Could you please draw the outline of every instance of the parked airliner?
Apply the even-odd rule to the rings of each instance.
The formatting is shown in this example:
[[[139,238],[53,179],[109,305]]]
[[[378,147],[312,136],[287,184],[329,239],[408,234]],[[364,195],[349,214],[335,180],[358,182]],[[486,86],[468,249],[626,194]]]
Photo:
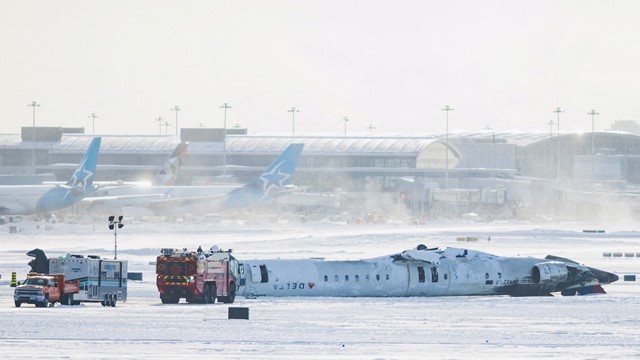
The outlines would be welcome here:
[[[549,255],[545,259],[526,257],[503,257],[469,249],[455,248],[437,249],[420,245],[416,248],[391,255],[364,260],[348,261],[329,261],[312,259],[302,260],[259,260],[243,261],[241,265],[241,282],[238,294],[249,297],[262,296],[309,296],[368,297],[438,296],[483,295],[537,296],[545,296],[558,292],[565,295],[604,293],[601,285],[618,281],[618,275],[579,264],[571,260]]]
[[[239,184],[200,186],[140,186],[114,187],[97,192],[95,197],[87,197],[84,202],[114,210],[135,214],[154,215],[181,214],[185,212],[198,213],[242,208],[260,202],[278,190],[283,190],[291,177],[294,173],[303,148],[303,144],[291,144],[285,150],[262,174],[250,183],[245,185]],[[172,170],[177,171],[178,167],[173,166]]]
[[[78,166],[71,177],[65,184],[33,185],[16,185],[0,186],[0,215],[21,215],[44,214],[65,208],[77,203],[87,195],[95,190],[93,183],[101,140],[100,136],[96,137],[92,141]]]

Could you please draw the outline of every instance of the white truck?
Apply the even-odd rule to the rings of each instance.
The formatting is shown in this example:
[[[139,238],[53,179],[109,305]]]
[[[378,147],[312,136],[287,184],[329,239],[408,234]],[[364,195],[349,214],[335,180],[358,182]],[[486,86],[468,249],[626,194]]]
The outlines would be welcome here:
[[[127,301],[127,282],[128,264],[126,260],[117,260],[101,259],[100,257],[91,255],[86,257],[79,255],[67,255],[57,258],[49,258],[49,272],[63,274],[67,280],[79,280],[79,289],[78,293],[71,294],[68,302],[75,305],[85,302],[99,302],[104,306],[115,306],[118,301]]]

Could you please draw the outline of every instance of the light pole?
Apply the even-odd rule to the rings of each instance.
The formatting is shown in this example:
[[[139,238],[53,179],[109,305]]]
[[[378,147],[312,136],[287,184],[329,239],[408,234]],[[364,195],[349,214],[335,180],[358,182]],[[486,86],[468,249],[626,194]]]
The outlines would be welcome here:
[[[162,124],[165,128],[165,134],[168,134],[168,128],[171,124],[166,120],[164,120]]]
[[[87,117],[92,119],[92,134],[96,135],[95,134],[95,119],[99,117],[97,114],[93,113]]]
[[[450,111],[454,111],[455,110],[448,105],[447,105],[441,110],[446,112],[446,125],[445,140],[446,144],[445,155],[445,189],[448,189],[448,155],[449,151],[448,134],[448,123],[449,113]]]
[[[553,112],[557,114],[557,122],[556,120],[557,127],[557,131],[556,148],[557,152],[556,157],[556,179],[559,180],[560,176],[560,139],[559,141],[560,133],[559,135],[560,127],[560,113],[564,111],[559,107],[557,107]]]
[[[344,135],[346,138],[347,128],[347,124],[349,120],[346,116],[344,117],[339,121],[343,121],[344,123]]]
[[[223,137],[224,135],[223,144],[223,175],[226,175],[226,149],[227,129],[227,109],[233,108],[226,103],[223,103],[223,105],[218,107],[224,109],[224,130]]]
[[[162,130],[163,122],[164,119],[160,116],[159,117],[154,120],[154,121],[158,122],[159,130],[159,134],[162,134]]]
[[[121,229],[124,225],[122,222],[123,216],[121,215],[117,217],[117,221],[115,216],[110,216],[108,217],[109,225],[109,229],[114,231],[114,260],[117,260],[117,229]]]
[[[182,110],[178,107],[180,106],[175,105],[174,108],[170,109],[170,111],[174,111],[175,113],[176,118],[175,123],[176,135],[178,135],[179,126],[178,123],[178,113]]]
[[[595,115],[599,115],[600,114],[593,109],[588,113],[586,114],[591,115],[592,119],[592,124],[591,149],[591,154],[592,156],[595,155],[594,148],[594,142],[595,134],[594,127]]]
[[[36,101],[31,102],[33,103],[26,105],[33,108],[33,114],[32,121],[33,119],[32,126],[32,169],[34,175],[36,173],[35,168],[35,128],[36,112],[36,108],[40,106]]]
[[[292,108],[287,111],[291,113],[292,113],[292,136],[295,136],[295,113],[300,111],[294,107],[292,107]]]
[[[547,125],[549,125],[550,129],[550,137],[554,136],[553,135],[553,125],[555,124],[553,119],[552,119],[548,121]]]
[[[595,160],[595,133],[594,129],[595,115],[599,115],[600,114],[593,109],[588,113],[586,114],[591,115],[592,119],[592,124],[591,145],[591,156],[592,154],[591,163],[591,176],[593,179],[594,175],[594,170],[595,164],[594,166]]]

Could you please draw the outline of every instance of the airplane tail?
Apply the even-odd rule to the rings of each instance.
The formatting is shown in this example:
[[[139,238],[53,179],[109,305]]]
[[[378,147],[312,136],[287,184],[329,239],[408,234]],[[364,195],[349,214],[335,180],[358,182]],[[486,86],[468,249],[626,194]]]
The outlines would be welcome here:
[[[152,184],[158,186],[171,186],[175,185],[178,175],[180,169],[182,165],[188,146],[188,142],[182,142],[176,147],[170,157],[165,163],[162,169],[157,173],[153,179]]]
[[[66,185],[74,189],[74,192],[90,193],[93,189],[93,182],[95,175],[101,141],[101,137],[95,137],[90,144],[78,166],[71,177],[67,182]]]
[[[240,188],[231,191],[224,201],[225,208],[238,208],[251,205],[264,199],[269,195],[272,190],[282,190],[294,173],[298,163],[304,144],[290,144],[280,156],[273,161],[261,175],[248,184]]]

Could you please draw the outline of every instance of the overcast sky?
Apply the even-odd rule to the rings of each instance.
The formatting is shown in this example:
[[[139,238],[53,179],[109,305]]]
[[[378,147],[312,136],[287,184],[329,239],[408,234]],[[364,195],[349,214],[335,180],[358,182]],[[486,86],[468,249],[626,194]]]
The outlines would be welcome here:
[[[36,125],[83,127],[91,134],[91,113],[97,113],[96,134],[157,134],[159,115],[173,124],[168,133],[175,133],[173,105],[180,106],[179,121],[181,127],[223,127],[222,103],[228,103],[227,126],[242,125],[251,133],[292,133],[291,106],[300,109],[295,121],[296,133],[343,134],[342,118],[348,117],[347,133],[367,134],[369,124],[375,126],[374,134],[428,134],[445,132],[445,104],[456,109],[449,116],[449,131],[479,131],[488,126],[495,131],[549,131],[548,121],[557,118],[553,110],[561,106],[561,131],[591,131],[590,109],[598,111],[596,130],[607,130],[615,120],[640,119],[640,1],[395,1],[213,1],[61,1],[0,0],[0,133],[19,133],[21,127],[33,124],[31,102],[37,100]]]

